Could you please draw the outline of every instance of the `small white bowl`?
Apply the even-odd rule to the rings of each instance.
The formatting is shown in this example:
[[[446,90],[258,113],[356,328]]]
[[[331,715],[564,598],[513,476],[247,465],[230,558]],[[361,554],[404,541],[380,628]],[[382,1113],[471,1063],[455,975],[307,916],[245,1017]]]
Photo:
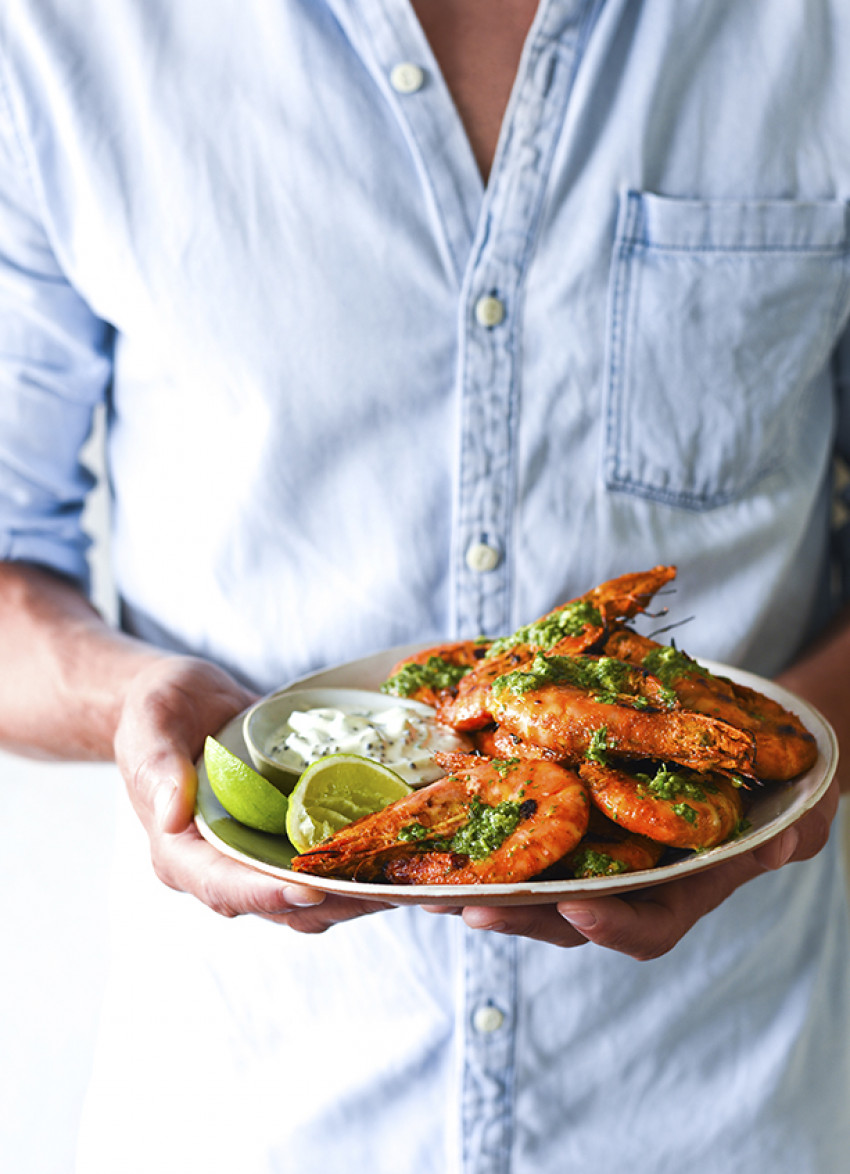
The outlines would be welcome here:
[[[307,764],[300,757],[280,748],[288,732],[288,719],[293,712],[320,708],[339,709],[345,712],[359,711],[380,712],[401,707],[409,709],[415,714],[433,721],[435,716],[433,708],[417,702],[381,693],[363,690],[319,687],[286,691],[263,698],[247,711],[243,721],[243,737],[256,769],[286,793],[290,793]],[[443,736],[446,741],[445,749],[470,749],[468,741],[445,726]],[[415,780],[407,775],[403,766],[389,761],[388,765],[414,786],[424,780]]]

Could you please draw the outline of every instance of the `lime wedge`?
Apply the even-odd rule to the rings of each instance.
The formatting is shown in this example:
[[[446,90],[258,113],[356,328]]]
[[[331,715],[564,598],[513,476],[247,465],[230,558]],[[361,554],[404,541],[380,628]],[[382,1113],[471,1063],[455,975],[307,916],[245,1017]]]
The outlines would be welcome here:
[[[289,808],[286,821],[286,830],[292,844],[299,853],[307,851],[359,817],[381,810],[392,802],[411,793],[412,789],[392,770],[368,758],[351,754],[334,754],[320,759],[306,769],[289,797]]]
[[[211,789],[221,804],[230,815],[241,823],[253,829],[280,835],[285,834],[288,798],[270,782],[212,737],[206,737],[204,749],[204,763]]]

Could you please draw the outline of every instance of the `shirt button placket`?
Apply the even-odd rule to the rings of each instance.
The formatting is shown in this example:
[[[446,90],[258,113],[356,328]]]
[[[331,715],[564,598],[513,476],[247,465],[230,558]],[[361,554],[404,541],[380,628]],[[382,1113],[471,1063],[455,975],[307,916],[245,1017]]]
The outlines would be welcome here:
[[[509,626],[508,580],[509,570],[505,556],[510,521],[513,486],[513,469],[511,426],[513,410],[515,363],[508,299],[499,292],[498,280],[501,269],[483,258],[480,271],[471,273],[463,338],[463,452],[460,479],[460,516],[463,547],[462,588],[457,597],[459,627],[468,632],[491,634]]]
[[[526,44],[526,62],[517,79],[510,130],[491,172],[464,283],[464,301],[460,336],[461,448],[457,495],[458,545],[455,549],[454,618],[458,633],[496,635],[513,627],[511,588],[514,569],[512,545],[520,453],[518,435],[521,378],[523,285],[557,139],[563,129],[563,113],[572,78],[571,57],[578,42],[578,26],[587,5],[555,3],[542,7],[535,34]],[[480,557],[483,546],[498,552],[490,563]]]
[[[465,934],[465,952],[466,998],[463,1005],[464,1064],[462,1094],[463,1134],[463,1169],[466,1174],[508,1174],[513,1133],[513,1057],[515,1048],[517,941],[509,937],[467,930]]]

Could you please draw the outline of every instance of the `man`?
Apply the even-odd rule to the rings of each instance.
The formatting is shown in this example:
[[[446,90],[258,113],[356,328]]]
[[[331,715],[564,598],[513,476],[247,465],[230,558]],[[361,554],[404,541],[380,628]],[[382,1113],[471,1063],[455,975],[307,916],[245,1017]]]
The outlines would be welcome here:
[[[128,826],[125,868],[117,882],[116,962],[79,1170],[398,1169],[492,1171],[581,1169],[602,1158],[654,1170],[839,1169],[848,1074],[847,918],[837,844],[825,845],[837,795],[755,854],[636,897],[507,910],[465,909],[461,919],[329,897],[252,872],[205,845],[192,825],[194,764],[203,740],[262,692],[319,666],[409,640],[506,631],[609,575],[675,561],[688,651],[775,675],[817,704],[848,740],[848,624],[800,659],[803,644],[828,616],[830,466],[848,411],[848,135],[842,53],[850,28],[838,2],[788,16],[787,6],[574,0],[505,3],[308,0],[166,4],[163,0],[12,0],[0,18],[0,200],[4,680],[0,725],[5,744],[45,755],[118,758],[147,844]],[[89,483],[77,455],[98,401],[107,399],[115,559],[123,632],[109,631],[87,605],[79,510]],[[149,882],[148,850],[158,878],[199,905]]]

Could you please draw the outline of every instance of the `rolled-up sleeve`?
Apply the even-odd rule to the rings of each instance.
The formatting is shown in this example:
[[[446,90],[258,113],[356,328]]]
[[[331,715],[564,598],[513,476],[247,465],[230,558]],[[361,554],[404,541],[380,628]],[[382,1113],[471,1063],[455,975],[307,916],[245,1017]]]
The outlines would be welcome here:
[[[35,184],[31,183],[33,161],[16,130],[10,96],[4,87],[3,66],[0,60],[0,559],[35,561],[88,585],[87,549],[90,543],[80,524],[85,499],[95,480],[79,456],[90,432],[96,405],[103,399],[110,380],[113,330],[94,314],[68,280],[50,244],[50,233],[39,218]]]

